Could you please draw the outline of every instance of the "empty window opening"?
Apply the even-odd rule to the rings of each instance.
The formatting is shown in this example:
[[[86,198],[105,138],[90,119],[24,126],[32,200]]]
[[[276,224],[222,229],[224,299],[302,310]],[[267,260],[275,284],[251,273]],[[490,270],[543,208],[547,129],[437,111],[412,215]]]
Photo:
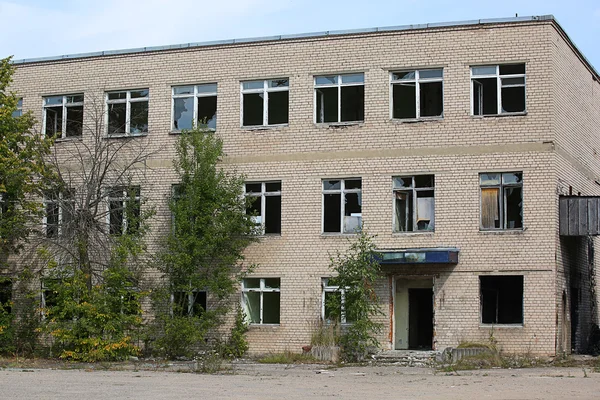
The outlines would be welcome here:
[[[10,315],[12,309],[12,281],[7,278],[0,278],[0,315],[3,311]]]
[[[83,116],[84,98],[83,94],[70,95],[44,97],[43,120],[44,125],[43,130],[46,137],[60,138],[77,137],[81,137],[83,130]]]
[[[57,279],[45,278],[41,280],[41,313],[44,317],[46,313],[45,310],[58,306],[58,294],[53,288],[60,283]]]
[[[481,323],[485,324],[523,324],[523,275],[516,276],[480,276]]]
[[[435,227],[434,175],[418,175],[414,176],[393,177],[393,184],[394,211],[394,231],[399,232],[422,231],[433,231]]]
[[[355,317],[347,313],[345,305],[346,303],[346,294],[347,288],[340,288],[337,282],[336,278],[322,278],[322,299],[321,314],[322,320],[328,323],[334,322],[347,323],[354,321]]]
[[[392,97],[392,118],[397,119],[412,119],[428,117],[439,117],[443,115],[443,69],[433,69],[429,70],[416,70],[391,73]]]
[[[217,113],[217,83],[213,84],[206,84],[191,86],[177,86],[172,88],[173,106],[173,112],[172,131],[179,131],[192,129],[195,127],[205,127],[212,130],[216,129]]]
[[[284,78],[280,79],[272,79],[266,80],[241,82],[242,102],[242,126],[246,127],[259,126],[284,125],[288,123],[289,119],[289,79]]]
[[[172,309],[173,316],[200,316],[207,308],[207,292],[205,291],[191,290],[193,291],[176,291],[171,295]]]
[[[481,229],[487,230],[492,229],[523,229],[523,185],[521,172],[510,172],[508,173],[480,173],[481,205]]]
[[[140,202],[140,187],[117,187],[109,189],[107,194],[108,208],[108,219],[109,231],[111,235],[135,234],[139,230],[141,213]]]
[[[276,182],[245,183],[245,195],[250,198],[251,202],[247,207],[246,212],[252,216],[256,224],[262,226],[264,234],[281,234],[281,181],[274,181]]]
[[[526,77],[525,76],[525,64],[505,64],[507,65],[485,66],[471,67],[472,95],[472,115],[494,115],[508,113],[521,113],[526,111],[525,96]]]
[[[44,199],[44,203],[45,213],[43,222],[45,229],[45,235],[49,238],[54,238],[58,236],[67,236],[71,231],[75,207],[73,193],[68,191],[64,192],[53,191],[45,194]]]
[[[242,306],[247,318],[248,322],[252,324],[280,324],[280,278],[245,278],[242,283]]]
[[[318,76],[314,78],[315,88],[315,123],[324,123],[359,122],[364,121],[364,74],[358,74],[337,75],[325,76]]]
[[[328,233],[354,233],[359,232],[362,228],[362,183],[360,178],[350,178],[352,179],[330,180],[323,180],[323,232]]]
[[[147,89],[112,92],[106,93],[108,135],[136,135],[148,132],[148,112],[149,90]]]

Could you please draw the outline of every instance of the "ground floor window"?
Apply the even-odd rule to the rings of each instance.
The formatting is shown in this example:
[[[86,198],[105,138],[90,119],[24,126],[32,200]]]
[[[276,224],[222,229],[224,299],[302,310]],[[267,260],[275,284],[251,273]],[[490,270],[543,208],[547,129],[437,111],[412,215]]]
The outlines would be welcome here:
[[[0,278],[0,314],[4,310],[7,314],[11,314],[12,304],[12,281],[7,278]]]
[[[346,292],[346,288],[340,288],[335,278],[322,278],[322,299],[321,316],[323,321],[330,322],[337,321],[343,323],[351,322],[352,318],[347,316],[345,308]]]
[[[207,304],[207,295],[206,291],[175,291],[171,296],[173,315],[180,316],[198,316],[206,310]]]
[[[242,305],[247,318],[248,322],[252,324],[280,324],[280,278],[245,278],[242,283]]]
[[[506,275],[504,276],[480,276],[481,323],[485,324],[523,324],[523,275]]]

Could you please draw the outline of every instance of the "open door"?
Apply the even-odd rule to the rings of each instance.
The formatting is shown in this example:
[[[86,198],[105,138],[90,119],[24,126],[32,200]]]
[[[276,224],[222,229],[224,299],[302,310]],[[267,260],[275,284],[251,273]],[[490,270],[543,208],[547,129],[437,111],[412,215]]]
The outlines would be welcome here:
[[[434,310],[433,309],[433,279],[398,279],[396,282],[396,290],[394,302],[395,324],[394,333],[395,339],[394,348],[399,350],[402,349],[412,349],[431,350],[433,343]]]

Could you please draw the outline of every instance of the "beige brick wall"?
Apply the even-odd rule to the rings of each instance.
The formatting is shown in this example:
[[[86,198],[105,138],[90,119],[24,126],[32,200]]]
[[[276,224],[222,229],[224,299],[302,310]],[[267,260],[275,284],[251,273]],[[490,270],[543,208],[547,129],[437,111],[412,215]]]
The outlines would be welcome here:
[[[407,274],[435,277],[435,349],[457,345],[461,340],[484,341],[490,336],[490,328],[479,326],[479,274],[524,274],[524,325],[517,328],[494,327],[493,335],[504,350],[551,354],[555,353],[556,271],[562,264],[556,261],[558,220],[556,191],[561,181],[553,140],[568,154],[576,152],[568,139],[555,138],[554,130],[568,132],[557,97],[557,58],[563,44],[550,21],[363,34],[197,48],[18,65],[12,88],[24,99],[24,107],[41,120],[42,96],[84,92],[87,111],[91,99],[101,100],[105,90],[150,88],[149,134],[138,141],[156,153],[142,191],[158,211],[152,222],[154,247],[170,223],[166,199],[176,176],[170,168],[176,136],[169,134],[171,122],[171,85],[217,82],[218,86],[218,110],[217,133],[223,138],[226,155],[224,167],[244,173],[251,181],[282,180],[282,236],[267,236],[246,251],[247,261],[259,263],[254,277],[281,277],[281,322],[280,326],[253,326],[248,334],[252,353],[287,350],[297,351],[310,340],[311,324],[320,316],[321,278],[329,275],[329,256],[348,247],[348,235],[321,235],[322,198],[320,181],[325,178],[362,177],[363,189],[363,222],[379,248],[459,247],[460,263],[454,266],[410,266],[387,269],[378,287],[384,312],[380,320],[385,326],[380,338],[384,349],[392,345],[389,281]],[[470,65],[526,62],[527,82],[527,115],[479,118],[470,116]],[[404,124],[390,119],[389,70],[425,67],[444,67],[444,119]],[[313,75],[350,72],[365,72],[365,123],[343,127],[326,127],[313,124]],[[490,171],[523,171],[524,230],[519,232],[480,232],[478,173]],[[435,174],[436,233],[392,234],[392,175]],[[288,77],[290,81],[289,126],[259,130],[240,129],[240,80]],[[57,151],[68,157],[70,142],[56,143]]]

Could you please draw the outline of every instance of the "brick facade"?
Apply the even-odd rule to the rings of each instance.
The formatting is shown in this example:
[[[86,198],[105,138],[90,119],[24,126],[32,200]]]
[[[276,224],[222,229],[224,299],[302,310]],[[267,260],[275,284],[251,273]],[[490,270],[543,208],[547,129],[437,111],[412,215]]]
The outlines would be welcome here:
[[[467,341],[487,341],[492,334],[504,351],[551,355],[559,351],[571,352],[570,311],[563,312],[563,291],[569,307],[572,288],[581,288],[578,349],[583,349],[591,322],[598,322],[597,316],[584,313],[600,300],[591,296],[586,238],[560,238],[558,232],[558,194],[573,194],[600,195],[598,180],[600,176],[600,83],[553,19],[544,19],[312,37],[22,63],[18,63],[12,88],[23,100],[23,107],[42,121],[42,96],[84,92],[87,108],[91,99],[102,102],[104,91],[149,88],[149,133],[138,141],[156,154],[150,162],[151,178],[141,192],[158,211],[151,221],[153,247],[171,223],[167,201],[176,178],[171,162],[175,155],[173,145],[177,137],[171,133],[171,86],[218,83],[217,134],[223,138],[226,156],[223,167],[246,174],[248,182],[281,181],[282,218],[281,235],[267,236],[246,250],[247,261],[259,264],[252,276],[281,278],[280,325],[251,326],[248,336],[253,353],[289,350],[297,352],[310,341],[311,328],[321,315],[321,278],[330,276],[329,256],[347,248],[351,235],[322,234],[322,179],[361,177],[363,226],[373,235],[378,249],[459,248],[459,262],[455,265],[387,265],[377,288],[385,314],[379,318],[385,326],[380,338],[383,349],[395,347],[396,326],[393,303],[398,279],[426,278],[432,281],[434,321],[433,348],[439,350]],[[521,63],[526,64],[526,113],[519,115],[475,117],[471,115],[470,66]],[[443,67],[443,118],[408,123],[390,119],[390,71]],[[342,126],[314,124],[314,75],[364,72],[365,101],[364,122]],[[523,230],[480,231],[480,199],[479,172],[523,172]],[[435,232],[393,233],[392,176],[435,174]],[[240,81],[289,77],[289,123],[282,127],[259,129],[240,128]],[[481,324],[480,310],[480,276],[490,275],[523,275],[523,324],[506,326]],[[56,151],[68,157],[69,141],[56,142]]]

